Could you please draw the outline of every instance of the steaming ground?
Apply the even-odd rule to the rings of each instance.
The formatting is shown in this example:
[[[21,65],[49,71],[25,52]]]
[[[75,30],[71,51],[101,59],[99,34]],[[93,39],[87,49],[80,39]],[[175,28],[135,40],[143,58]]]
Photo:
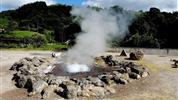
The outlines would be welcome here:
[[[119,92],[111,96],[107,97],[108,99],[117,100],[128,100],[177,100],[178,98],[178,69],[174,68],[171,68],[172,61],[171,63],[169,59],[178,59],[178,56],[167,56],[149,55],[145,55],[144,59],[141,61],[137,63],[140,63],[146,65],[150,70],[150,76],[146,78],[136,81],[130,83],[124,86],[119,86],[117,91]],[[22,58],[26,57],[41,56],[46,57],[50,57],[51,51],[1,51],[0,62],[1,66],[0,67],[0,87],[1,85],[0,94],[0,100],[39,100],[40,98],[35,96],[33,97],[27,97],[27,91],[23,89],[19,89],[15,87],[13,83],[11,81],[12,73],[8,70],[12,64]],[[117,55],[119,53],[112,53],[113,55]],[[54,100],[55,96],[51,99]],[[118,58],[121,59],[125,59],[123,58]]]
[[[82,64],[76,64],[78,63],[74,64],[70,64],[64,67],[67,67],[65,68],[67,72],[72,73],[82,72],[86,72],[90,71],[90,67],[86,65]]]

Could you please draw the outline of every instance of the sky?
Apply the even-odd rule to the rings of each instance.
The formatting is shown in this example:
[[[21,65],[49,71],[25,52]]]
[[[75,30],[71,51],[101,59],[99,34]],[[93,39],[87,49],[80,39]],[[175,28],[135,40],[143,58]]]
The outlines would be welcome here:
[[[178,0],[0,0],[0,11],[8,10],[12,9],[16,9],[21,6],[25,4],[34,2],[39,1],[45,1],[47,4],[48,5],[59,3],[68,5],[79,6],[96,6],[106,8],[104,7],[109,7],[114,5],[118,5],[124,8],[124,9],[133,10],[141,10],[146,11],[144,10],[149,10],[150,7],[156,7],[160,9],[161,11],[165,11],[169,12],[178,11]]]

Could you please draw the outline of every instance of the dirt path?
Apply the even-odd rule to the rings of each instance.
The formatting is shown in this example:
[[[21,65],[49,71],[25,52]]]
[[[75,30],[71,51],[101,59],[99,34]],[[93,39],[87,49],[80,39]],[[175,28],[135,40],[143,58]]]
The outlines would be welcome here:
[[[178,59],[178,56],[165,56],[149,55],[145,55],[143,60],[136,63],[139,63],[145,65],[150,71],[150,76],[146,78],[139,80],[134,81],[126,85],[118,87],[118,91],[115,95],[109,96],[109,99],[120,100],[178,100],[178,68],[172,68],[171,65],[174,62],[170,62],[170,59]],[[1,87],[0,96],[0,100],[36,100],[41,98],[39,97],[27,97],[27,93],[26,90],[16,88],[10,79],[11,79],[13,73],[8,70],[13,63],[24,57],[43,56],[50,56],[51,52],[49,51],[1,51],[0,62],[1,66],[0,67],[0,83]],[[123,59],[125,58],[121,58],[119,59]]]

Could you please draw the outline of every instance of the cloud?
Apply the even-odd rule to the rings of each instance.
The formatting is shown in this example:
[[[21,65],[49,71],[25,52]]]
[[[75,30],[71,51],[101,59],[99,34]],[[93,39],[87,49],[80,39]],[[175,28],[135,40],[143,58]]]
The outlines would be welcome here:
[[[178,11],[178,6],[177,8],[178,2],[177,0],[87,0],[83,2],[82,5],[96,6],[101,7],[109,7],[114,5],[118,5],[126,9],[133,10],[149,10],[150,7],[156,7],[163,11],[167,11],[171,12],[174,11]]]
[[[0,11],[6,10],[13,9],[17,8],[25,4],[34,2],[39,1],[45,1],[47,5],[55,4],[56,2],[53,0],[1,0],[0,3],[0,7],[1,5]]]

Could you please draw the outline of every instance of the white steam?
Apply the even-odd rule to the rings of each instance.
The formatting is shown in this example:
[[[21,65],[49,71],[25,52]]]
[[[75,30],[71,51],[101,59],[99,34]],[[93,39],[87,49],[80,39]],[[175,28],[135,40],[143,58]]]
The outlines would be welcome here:
[[[70,49],[66,52],[65,58],[65,62],[73,64],[74,63],[84,64],[88,65],[92,64],[94,59],[93,58],[98,54],[106,51],[109,46],[107,42],[113,38],[113,36],[121,37],[123,38],[128,30],[128,26],[130,23],[130,19],[132,19],[131,17],[122,12],[123,13],[114,13],[110,10],[106,9],[98,11],[93,10],[90,8],[74,8],[71,13],[71,14],[75,16],[79,16],[83,19],[81,19],[80,24],[82,31],[76,38],[76,44]],[[66,69],[71,70],[75,70],[80,68],[78,68],[79,66],[77,65],[72,65],[67,67],[71,67]]]
[[[67,72],[72,73],[82,72],[86,72],[90,71],[90,69],[87,65],[81,64],[70,64],[66,66],[66,68]]]

